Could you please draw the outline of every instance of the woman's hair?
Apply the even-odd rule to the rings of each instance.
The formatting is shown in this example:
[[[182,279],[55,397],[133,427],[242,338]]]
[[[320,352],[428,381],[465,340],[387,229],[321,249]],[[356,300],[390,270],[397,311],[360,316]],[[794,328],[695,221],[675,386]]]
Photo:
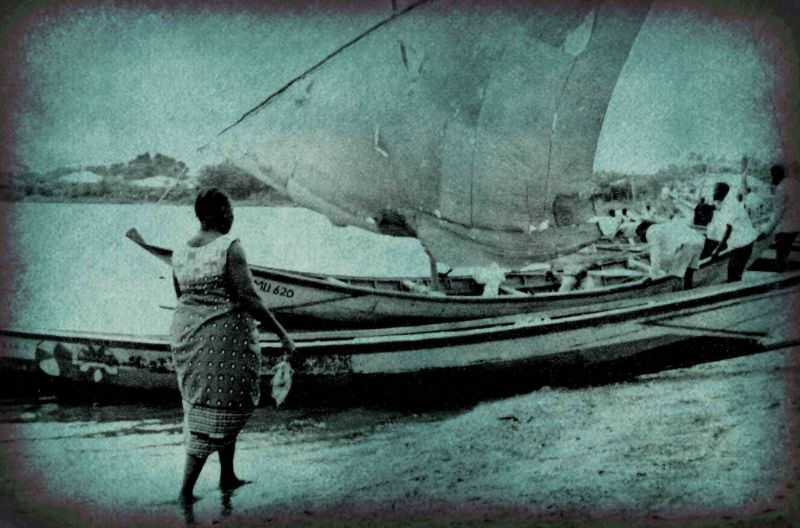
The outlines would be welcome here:
[[[731,187],[727,183],[721,182],[715,183],[713,194],[713,199],[716,200],[720,200],[720,201],[725,199]]]
[[[203,230],[214,230],[224,234],[229,232],[233,222],[233,213],[231,204],[229,199],[225,193],[217,188],[212,187],[200,191],[197,196],[194,207],[196,216],[200,222]]]
[[[772,181],[773,185],[779,184],[785,177],[785,170],[782,164],[776,164],[771,166],[770,171]]]
[[[654,226],[654,222],[647,221],[643,221],[636,227],[635,233],[639,240],[643,242],[647,242],[646,233],[649,227]]]

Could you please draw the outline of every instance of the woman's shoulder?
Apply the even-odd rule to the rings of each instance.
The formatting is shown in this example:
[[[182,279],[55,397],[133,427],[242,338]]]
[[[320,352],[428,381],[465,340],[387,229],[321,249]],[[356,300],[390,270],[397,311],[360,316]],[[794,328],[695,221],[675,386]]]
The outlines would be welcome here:
[[[178,262],[201,259],[202,260],[217,259],[226,255],[231,247],[235,246],[238,239],[227,235],[221,235],[209,241],[204,241],[195,237],[186,241],[173,251],[173,261]]]
[[[226,235],[221,235],[213,242],[226,247],[228,247],[234,242],[238,240],[238,238],[229,234],[224,234]]]
[[[218,253],[227,251],[230,246],[238,239],[229,235],[220,235],[211,240],[200,240],[190,239],[185,246],[191,252],[199,252]]]
[[[230,254],[237,252],[236,248],[239,246],[238,242],[238,238],[228,235],[222,235],[215,240],[212,244],[213,248],[212,252],[220,257],[220,258],[227,259]]]

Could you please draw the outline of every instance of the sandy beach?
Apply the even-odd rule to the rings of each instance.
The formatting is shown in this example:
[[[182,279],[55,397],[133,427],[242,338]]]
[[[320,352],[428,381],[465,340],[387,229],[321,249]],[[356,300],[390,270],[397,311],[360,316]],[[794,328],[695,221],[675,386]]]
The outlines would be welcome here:
[[[240,437],[236,460],[240,477],[254,482],[226,495],[217,490],[218,462],[212,456],[195,490],[201,498],[189,513],[173,502],[179,486],[183,460],[180,407],[169,402],[136,403],[66,402],[51,398],[35,403],[6,402],[0,409],[2,426],[3,482],[0,501],[4,526],[181,526],[189,520],[198,525],[249,526],[557,526],[790,526],[799,519],[797,505],[798,390],[800,371],[795,348],[642,376],[630,382],[579,388],[546,387],[536,391],[459,408],[437,408],[436,402],[417,412],[369,407],[277,410],[260,407]]]

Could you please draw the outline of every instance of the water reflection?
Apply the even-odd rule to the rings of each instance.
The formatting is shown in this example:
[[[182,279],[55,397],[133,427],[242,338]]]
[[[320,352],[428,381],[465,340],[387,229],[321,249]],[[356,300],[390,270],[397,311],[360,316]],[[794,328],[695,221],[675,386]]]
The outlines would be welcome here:
[[[220,495],[220,507],[219,514],[220,520],[230,516],[234,513],[233,498],[236,494],[236,490],[221,490]],[[195,524],[196,520],[195,507],[199,499],[197,498],[192,501],[177,501],[179,511],[185,524],[190,525]]]
[[[226,517],[230,515],[233,511],[232,498],[235,492],[232,490],[226,490],[221,493],[221,516]]]
[[[185,524],[190,525],[195,523],[194,505],[196,501],[183,501],[179,500],[178,503],[179,509],[183,517]]]

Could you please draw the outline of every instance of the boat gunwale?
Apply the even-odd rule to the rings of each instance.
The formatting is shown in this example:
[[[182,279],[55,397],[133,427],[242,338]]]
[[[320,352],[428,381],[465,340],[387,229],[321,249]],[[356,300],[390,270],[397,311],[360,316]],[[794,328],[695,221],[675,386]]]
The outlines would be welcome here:
[[[626,282],[584,290],[577,290],[561,292],[522,293],[522,295],[514,295],[486,297],[479,295],[433,295],[429,293],[421,293],[384,290],[348,284],[339,284],[322,279],[325,275],[312,274],[307,275],[302,272],[293,272],[258,266],[251,266],[255,278],[262,278],[268,280],[270,275],[286,278],[273,280],[293,280],[305,286],[311,285],[320,289],[331,290],[341,293],[350,293],[352,297],[362,297],[370,295],[376,295],[452,305],[456,303],[490,305],[495,304],[516,304],[529,303],[533,300],[544,302],[565,299],[579,299],[596,297],[600,294],[623,293],[645,287],[660,286],[670,281],[678,280],[676,276],[668,275],[652,278],[643,273],[641,278]],[[701,261],[699,269],[701,270],[728,260],[731,252],[727,249],[714,258],[708,257]],[[292,305],[275,307],[276,311],[292,309]],[[386,277],[384,281],[402,280]]]
[[[479,306],[491,310],[501,306],[511,310],[514,306],[538,305],[550,302],[570,302],[577,304],[584,300],[590,300],[593,304],[612,301],[617,299],[602,300],[596,298],[605,296],[613,297],[643,293],[665,287],[671,282],[676,282],[680,278],[670,275],[663,275],[653,279],[643,272],[640,278],[615,284],[584,290],[560,291],[528,293],[520,290],[520,295],[502,295],[494,296],[472,295],[454,295],[383,290],[379,288],[349,284],[345,280],[392,282],[398,283],[407,280],[424,280],[430,278],[423,276],[410,278],[406,277],[371,277],[340,275],[327,275],[315,272],[293,271],[250,264],[250,268],[255,279],[290,282],[299,287],[308,287],[335,293],[350,299],[361,299],[373,296],[390,300],[398,300],[422,303],[431,307],[438,306],[472,308]],[[710,256],[700,260],[698,271],[721,264],[730,258],[731,250],[726,248],[716,257]],[[298,303],[272,307],[276,314],[290,314],[310,304],[306,303]],[[155,245],[148,245],[152,250],[172,254],[171,250]],[[440,318],[440,323],[457,322],[462,317]],[[467,276],[458,276],[467,280],[472,278]],[[310,305],[318,304],[315,300]],[[525,272],[511,272],[516,274]]]
[[[357,350],[350,351],[351,355],[381,352],[395,352],[431,348],[433,341],[445,343],[447,347],[530,337],[563,331],[576,330],[600,324],[618,323],[667,314],[671,311],[688,309],[756,296],[786,287],[800,285],[800,273],[794,273],[789,276],[780,273],[781,278],[754,282],[745,287],[728,284],[708,286],[714,290],[700,295],[685,295],[686,291],[670,292],[628,304],[616,309],[610,308],[595,310],[587,314],[567,314],[550,316],[531,314],[518,314],[474,321],[486,321],[481,327],[460,329],[456,332],[431,328],[402,335],[389,337],[384,335],[382,340],[367,342],[370,336],[355,336],[343,342],[323,342],[311,343],[298,341],[298,349],[314,346],[325,350],[315,350],[312,355],[341,354],[343,350],[358,344]],[[276,341],[262,341],[262,348],[280,348],[280,343]],[[519,323],[520,319],[527,316],[530,320]],[[408,339],[427,334],[416,341]],[[446,322],[430,326],[447,326]],[[406,338],[405,342],[398,338]],[[659,299],[654,297],[668,297]]]
[[[340,354],[357,355],[379,352],[396,352],[404,350],[424,350],[443,343],[452,346],[529,337],[564,330],[575,330],[598,324],[615,323],[662,315],[671,311],[688,309],[756,296],[776,290],[800,285],[800,272],[781,273],[770,272],[769,277],[748,283],[729,283],[704,287],[705,291],[689,290],[659,294],[646,299],[622,300],[591,306],[591,313],[576,314],[563,309],[550,314],[518,314],[478,319],[404,327],[375,328],[356,330],[297,332],[292,334],[297,346],[299,356],[320,356]],[[33,340],[99,344],[109,347],[170,351],[169,336],[148,336],[138,337],[133,335],[71,331],[36,331],[0,329],[0,336]],[[278,338],[263,336],[260,342],[263,353],[270,356],[277,355],[282,351]]]

